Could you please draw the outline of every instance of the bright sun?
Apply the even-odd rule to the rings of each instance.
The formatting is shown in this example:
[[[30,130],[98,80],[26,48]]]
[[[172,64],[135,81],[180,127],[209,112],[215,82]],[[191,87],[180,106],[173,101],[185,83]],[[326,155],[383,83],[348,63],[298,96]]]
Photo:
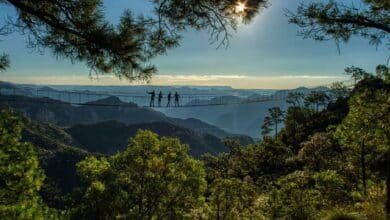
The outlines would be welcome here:
[[[235,8],[235,12],[237,13],[241,13],[245,11],[246,7],[245,3],[241,2],[238,2]]]

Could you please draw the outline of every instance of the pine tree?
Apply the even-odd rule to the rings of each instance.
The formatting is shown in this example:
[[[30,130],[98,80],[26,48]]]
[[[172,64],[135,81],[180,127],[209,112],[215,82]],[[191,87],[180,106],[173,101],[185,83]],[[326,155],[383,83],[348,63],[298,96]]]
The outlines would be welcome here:
[[[280,107],[274,107],[269,109],[269,115],[264,118],[264,121],[262,127],[262,134],[263,136],[269,134],[273,129],[275,132],[275,139],[278,133],[278,125],[283,121],[284,117],[284,111],[282,111]],[[274,128],[271,128],[271,126],[274,126]]]
[[[29,35],[28,47],[40,49],[49,48],[55,56],[68,59],[73,62],[80,61],[85,62],[94,73],[101,74],[112,73],[120,77],[132,80],[147,80],[157,71],[155,67],[149,64],[150,59],[165,52],[169,49],[178,46],[181,34],[189,28],[193,28],[197,30],[208,30],[211,34],[212,41],[222,44],[228,44],[231,30],[236,30],[239,18],[242,18],[244,23],[249,22],[257,13],[260,9],[265,7],[266,0],[256,0],[246,2],[245,10],[236,12],[237,0],[207,0],[203,1],[193,0],[153,0],[151,6],[154,13],[147,16],[143,15],[136,17],[137,12],[125,8],[118,25],[111,24],[106,19],[102,0],[69,0],[65,1],[43,0],[1,0],[0,5],[12,6],[16,11],[16,15],[12,18],[13,22],[9,24],[13,29]]]
[[[306,38],[313,38],[314,40],[321,41],[333,39],[337,44],[347,42],[354,36],[358,36],[369,40],[370,44],[377,46],[383,42],[383,40],[388,40],[388,35],[390,32],[390,21],[389,17],[390,7],[390,2],[385,0],[361,0],[359,4],[350,3],[350,4],[341,1],[330,0],[326,1],[310,1],[310,3],[301,3],[296,12],[287,11],[290,23],[298,25],[301,29],[300,34]]]
[[[191,213],[203,208],[204,204],[203,194],[206,188],[205,174],[202,164],[188,155],[188,146],[180,144],[179,139],[167,138],[160,138],[155,134],[149,131],[139,131],[130,141],[128,148],[124,151],[107,159],[91,157],[77,164],[78,171],[88,187],[84,190],[84,199],[74,218],[101,219],[125,218],[130,219],[182,219],[191,216]]]
[[[0,114],[0,219],[42,219],[49,218],[53,219],[57,217],[56,213],[45,206],[42,201],[38,193],[43,183],[45,177],[43,171],[39,166],[39,162],[32,144],[21,142],[22,123],[18,115],[10,111],[3,110]]]

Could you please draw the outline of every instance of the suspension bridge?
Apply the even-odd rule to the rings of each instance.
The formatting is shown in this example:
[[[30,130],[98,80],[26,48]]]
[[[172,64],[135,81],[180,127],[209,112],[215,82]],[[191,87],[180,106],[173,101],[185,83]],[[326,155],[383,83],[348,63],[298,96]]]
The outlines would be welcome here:
[[[179,108],[202,107],[213,106],[236,105],[243,105],[247,104],[285,100],[291,91],[300,91],[298,90],[281,90],[273,92],[261,93],[247,97],[239,97],[231,95],[199,94],[180,94],[180,106],[167,106],[166,93],[160,105],[158,105],[158,101],[154,99],[154,106],[150,106],[150,94],[130,93],[114,91],[98,91],[58,90],[48,87],[41,87],[13,86],[11,87],[0,87],[0,101],[7,102],[20,102],[42,104],[68,104],[76,106],[91,106],[114,107],[126,107],[130,108],[135,107],[149,107],[157,109],[162,108]],[[310,91],[314,91],[319,90],[324,91],[324,87],[328,87],[331,85],[322,85],[315,88],[311,88]],[[118,103],[109,101],[108,97],[117,97],[122,102]],[[343,83],[349,87],[353,86],[351,81],[345,81]]]

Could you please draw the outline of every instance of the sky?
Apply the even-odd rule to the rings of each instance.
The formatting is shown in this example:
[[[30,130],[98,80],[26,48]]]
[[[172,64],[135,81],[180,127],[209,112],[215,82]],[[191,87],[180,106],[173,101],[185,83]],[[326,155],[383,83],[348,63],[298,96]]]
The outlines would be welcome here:
[[[271,0],[268,8],[259,13],[255,19],[248,25],[241,25],[232,37],[228,48],[217,48],[217,44],[210,44],[208,33],[191,30],[185,33],[180,46],[150,61],[158,67],[158,74],[152,78],[151,85],[199,85],[230,86],[234,88],[263,89],[293,88],[301,86],[311,86],[326,85],[332,82],[347,79],[342,70],[346,67],[353,65],[361,67],[369,71],[373,71],[376,65],[385,63],[390,55],[386,45],[382,45],[377,48],[371,45],[365,40],[354,38],[347,44],[342,44],[339,52],[334,42],[318,42],[297,36],[298,29],[295,25],[289,24],[284,14],[284,9],[295,10],[301,0]],[[27,37],[14,33],[0,39],[0,50],[10,55],[11,63],[11,68],[5,72],[0,73],[0,80],[21,83],[52,84],[109,85],[122,85],[143,84],[139,82],[131,83],[125,80],[120,80],[112,76],[101,76],[97,79],[89,79],[89,69],[82,63],[71,64],[68,60],[54,58],[49,50],[38,52],[26,47]],[[124,9],[129,8],[135,12],[149,14],[151,9],[147,0],[104,0],[104,8],[108,20],[113,23],[117,23],[120,16]],[[5,6],[0,6],[0,20],[13,15],[13,9]]]

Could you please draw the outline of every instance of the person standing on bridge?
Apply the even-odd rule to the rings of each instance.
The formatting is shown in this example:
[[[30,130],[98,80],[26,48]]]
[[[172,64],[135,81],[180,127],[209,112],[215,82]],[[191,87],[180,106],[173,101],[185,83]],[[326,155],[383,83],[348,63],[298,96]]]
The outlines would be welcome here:
[[[158,107],[161,107],[161,103],[163,96],[162,91],[160,91],[158,95]]]
[[[167,101],[168,99],[166,107],[170,107],[171,103],[171,101],[172,95],[170,91],[167,97]]]
[[[155,97],[156,93],[155,95],[155,90],[151,91],[153,92],[146,92],[151,95],[150,100],[150,107],[154,107],[154,101]]]
[[[178,93],[179,92],[175,92],[174,96],[175,98],[175,107],[179,107],[180,106],[179,102],[180,96]]]

